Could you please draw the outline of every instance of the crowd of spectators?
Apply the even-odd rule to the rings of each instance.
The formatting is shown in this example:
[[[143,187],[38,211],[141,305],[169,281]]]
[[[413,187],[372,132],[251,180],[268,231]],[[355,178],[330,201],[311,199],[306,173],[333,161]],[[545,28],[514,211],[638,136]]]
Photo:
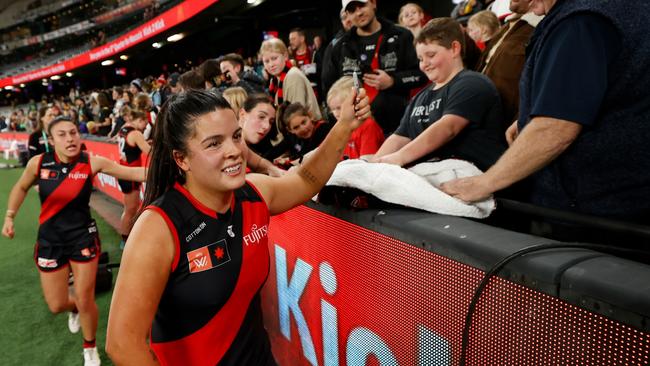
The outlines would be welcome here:
[[[407,167],[421,161],[457,158],[469,161],[488,172],[513,142],[517,131],[537,118],[527,105],[525,115],[520,115],[520,80],[526,60],[525,49],[545,12],[530,8],[535,1],[510,0],[510,15],[499,17],[480,1],[463,1],[450,17],[430,19],[417,3],[404,4],[396,22],[377,16],[377,0],[342,0],[341,29],[328,43],[319,34],[309,42],[306,32],[299,28],[291,29],[286,40],[273,37],[261,43],[257,56],[248,56],[232,53],[208,60],[188,72],[146,77],[112,89],[87,92],[72,90],[69,95],[32,103],[25,109],[16,109],[0,127],[12,130],[39,131],[38,107],[51,106],[79,123],[82,132],[113,138],[133,108],[145,112],[149,126],[144,135],[149,138],[159,108],[171,94],[190,89],[207,89],[225,96],[235,111],[252,154],[248,159],[252,169],[278,175],[277,167],[287,168],[300,163],[318,146],[337,117],[338,109],[352,87],[355,74],[370,97],[373,114],[352,137],[344,158],[364,158],[371,162],[389,163]],[[482,199],[484,195],[472,195],[456,181],[442,189],[466,201]],[[586,201],[582,207],[575,205],[548,205],[580,212],[609,216],[607,210],[592,209]],[[505,192],[516,192],[517,198],[528,199],[524,188]],[[523,176],[500,189],[516,186]],[[542,184],[534,173],[530,179],[534,184]],[[636,209],[630,217],[642,217]],[[626,214],[618,212],[615,216],[626,219]],[[540,203],[555,202],[543,198]],[[594,114],[600,109],[595,103]]]

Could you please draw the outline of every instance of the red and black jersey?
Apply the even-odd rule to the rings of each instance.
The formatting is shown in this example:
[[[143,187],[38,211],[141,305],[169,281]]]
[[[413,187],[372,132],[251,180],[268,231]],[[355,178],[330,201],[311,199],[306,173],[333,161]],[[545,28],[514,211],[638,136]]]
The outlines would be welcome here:
[[[295,52],[294,55],[294,59],[296,63],[296,66],[300,68],[301,67],[312,62],[312,58],[311,51],[308,47],[304,53],[298,54],[300,53]]]
[[[164,218],[174,237],[176,248],[171,274],[160,301],[151,329],[151,347],[162,365],[191,365],[195,366],[234,365],[275,365],[271,351],[268,337],[263,324],[259,293],[269,273],[270,261],[267,244],[269,213],[266,204],[253,186],[247,182],[243,187],[235,191],[231,207],[226,213],[220,214],[208,208],[193,197],[185,188],[178,184],[147,208],[155,210]]]
[[[92,189],[92,171],[89,160],[89,156],[83,151],[75,161],[68,163],[62,163],[54,152],[42,154],[38,170],[38,177],[39,195],[41,202],[41,212],[39,218],[40,224],[38,238],[55,244],[73,244],[78,239],[88,234],[88,227],[92,221],[90,213],[89,202]]]
[[[119,130],[118,135],[118,146],[120,154],[120,164],[128,166],[142,166],[141,157],[142,152],[140,148],[136,145],[130,145],[127,140],[127,136],[132,132],[137,131],[134,127],[130,126],[124,126]]]

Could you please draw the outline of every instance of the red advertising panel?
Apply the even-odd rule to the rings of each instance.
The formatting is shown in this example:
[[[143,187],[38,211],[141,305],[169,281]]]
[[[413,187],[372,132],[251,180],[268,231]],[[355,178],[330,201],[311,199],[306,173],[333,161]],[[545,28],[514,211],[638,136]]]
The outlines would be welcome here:
[[[93,184],[96,188],[114,199],[118,202],[123,202],[123,195],[119,187],[117,178],[101,173],[99,173],[94,177]],[[119,162],[120,158],[118,147],[116,144],[88,140],[84,140],[84,144],[86,145],[87,151],[90,155],[98,155],[114,161]]]
[[[25,133],[17,132],[2,132],[0,135],[0,151],[4,152],[5,151],[9,151],[12,147],[17,148],[16,143],[26,146],[28,144],[29,134]]]
[[[69,71],[87,64],[105,59],[146,40],[183,22],[194,16],[219,0],[187,0],[167,11],[155,18],[130,32],[127,33],[113,41],[58,64],[48,66],[16,76],[0,79],[0,88],[6,86],[24,83]]]
[[[282,365],[458,365],[462,332],[468,304],[484,272],[477,269],[309,208],[302,206],[272,218],[269,237],[272,259],[271,272],[263,294],[264,315],[277,361]],[[505,365],[647,365],[650,360],[650,335],[546,295],[496,277],[489,285],[478,304],[470,334],[467,365],[484,366]]]

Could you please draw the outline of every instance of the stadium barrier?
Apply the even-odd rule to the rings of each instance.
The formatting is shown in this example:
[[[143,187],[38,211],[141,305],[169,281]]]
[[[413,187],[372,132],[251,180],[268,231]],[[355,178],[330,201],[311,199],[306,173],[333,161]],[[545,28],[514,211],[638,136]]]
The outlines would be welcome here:
[[[270,227],[255,228],[244,240],[245,245],[255,245],[268,233],[272,268],[262,294],[265,322],[273,344],[274,353],[280,365],[433,365],[437,366],[456,365],[648,365],[650,361],[650,266],[584,248],[575,243],[563,243],[493,227],[469,219],[425,213],[408,209],[364,210],[356,212],[310,202],[272,218]],[[115,144],[85,140],[89,152],[117,160],[119,155]],[[115,199],[120,188],[97,178],[95,186]],[[28,135],[0,133],[0,144],[7,140]],[[488,278],[485,273],[498,273],[496,277]],[[480,283],[487,285],[477,292]]]
[[[465,331],[468,308],[485,273],[508,256],[534,246],[574,245],[501,229],[463,218],[431,214],[409,209],[366,210],[355,212],[310,202],[273,218],[269,230],[269,242],[272,259],[271,272],[263,294],[265,319],[277,360],[281,365],[482,365],[649,365],[650,355],[650,266],[586,249],[571,247],[536,251],[514,259],[490,280],[475,305],[471,326]]]

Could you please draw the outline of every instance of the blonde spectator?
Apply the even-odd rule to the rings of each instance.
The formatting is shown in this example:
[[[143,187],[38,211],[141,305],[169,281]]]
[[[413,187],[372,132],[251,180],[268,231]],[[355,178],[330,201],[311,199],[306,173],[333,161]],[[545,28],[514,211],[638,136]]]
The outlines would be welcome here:
[[[401,7],[398,18],[398,22],[401,26],[406,28],[411,31],[414,37],[418,37],[417,36],[422,28],[424,19],[424,12],[421,6],[417,4],[413,3],[407,3]]]
[[[495,13],[488,10],[484,10],[475,14],[469,18],[467,29],[468,34],[475,42],[481,50],[485,49],[485,45],[493,36],[497,34],[500,28],[500,23]]]
[[[222,95],[227,100],[231,107],[234,111],[237,117],[239,117],[239,113],[248,96],[248,95],[245,89],[241,87],[230,87],[225,90]]]
[[[262,43],[260,50],[264,67],[270,78],[269,91],[277,106],[283,104],[285,101],[291,103],[300,103],[308,108],[314,118],[318,120],[322,119],[322,115],[320,111],[318,103],[310,82],[300,69],[293,66],[289,61],[288,49],[282,40],[276,38],[272,38]]]
[[[354,159],[361,158],[363,159],[368,158],[375,154],[384,141],[384,133],[372,116],[364,121],[351,135],[343,154],[344,158]],[[335,82],[330,89],[327,95],[327,104],[336,120],[340,119],[341,108],[344,102],[349,96],[353,87],[353,79],[349,76],[344,76]]]

